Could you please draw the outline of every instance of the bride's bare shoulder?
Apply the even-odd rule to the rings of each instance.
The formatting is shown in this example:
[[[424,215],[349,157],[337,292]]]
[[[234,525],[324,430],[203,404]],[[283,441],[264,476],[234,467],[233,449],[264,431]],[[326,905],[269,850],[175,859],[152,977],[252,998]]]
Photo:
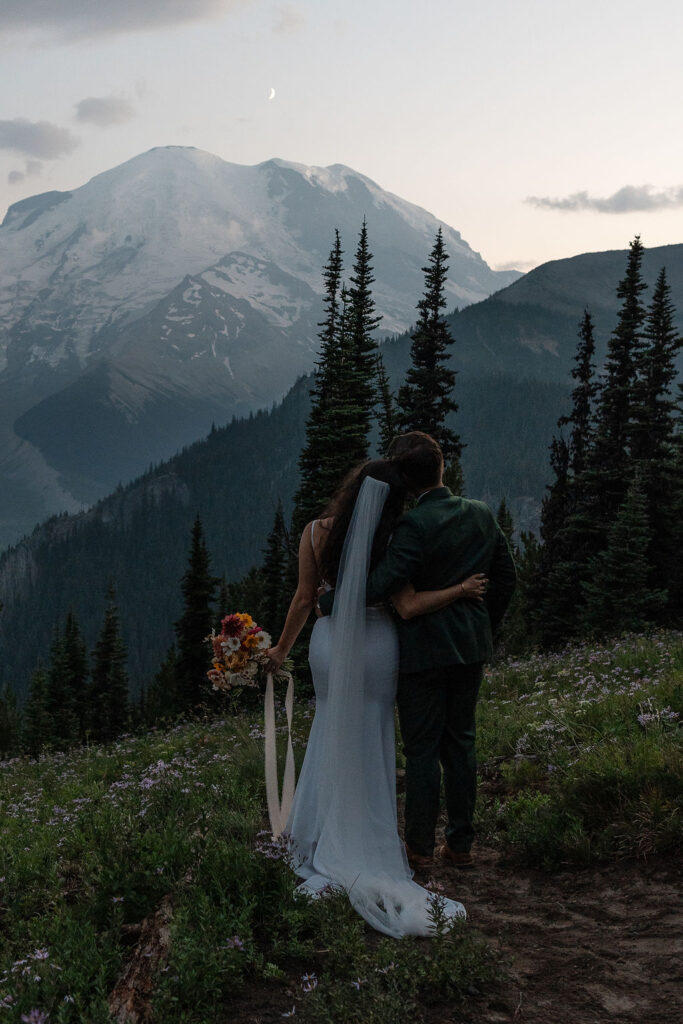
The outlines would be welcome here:
[[[329,531],[331,529],[334,522],[334,517],[328,517],[317,520],[322,529]]]

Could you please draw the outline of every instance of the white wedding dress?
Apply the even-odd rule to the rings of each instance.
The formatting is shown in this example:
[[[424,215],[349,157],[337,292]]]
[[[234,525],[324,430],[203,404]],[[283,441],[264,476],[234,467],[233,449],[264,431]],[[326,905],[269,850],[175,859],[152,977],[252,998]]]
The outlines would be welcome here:
[[[373,539],[389,485],[367,477],[362,485],[344,546],[332,615],[317,620],[311,639],[309,655],[316,697],[316,711],[287,826],[293,867],[304,880],[298,889],[314,897],[329,885],[346,891],[354,908],[376,929],[392,937],[433,933],[433,894],[414,882],[398,832],[396,802],[394,705],[398,667],[398,643],[395,625],[385,608],[365,608],[365,588]],[[445,900],[446,917],[465,917],[464,906],[454,900]]]

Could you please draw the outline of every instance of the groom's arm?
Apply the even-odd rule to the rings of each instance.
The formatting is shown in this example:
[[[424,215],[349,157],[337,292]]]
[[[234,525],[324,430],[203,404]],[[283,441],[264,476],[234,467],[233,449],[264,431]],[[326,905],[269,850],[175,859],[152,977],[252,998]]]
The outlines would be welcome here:
[[[387,550],[377,565],[371,572],[368,579],[366,593],[366,604],[372,605],[387,601],[391,596],[399,591],[407,584],[415,579],[421,569],[424,555],[420,529],[411,519],[403,519],[397,525]]]
[[[371,605],[383,602],[400,590],[416,576],[422,564],[423,554],[420,533],[416,525],[409,520],[403,520],[397,525],[386,553],[369,576],[366,591],[366,604]],[[330,614],[334,604],[334,590],[321,596],[318,605],[324,615]]]

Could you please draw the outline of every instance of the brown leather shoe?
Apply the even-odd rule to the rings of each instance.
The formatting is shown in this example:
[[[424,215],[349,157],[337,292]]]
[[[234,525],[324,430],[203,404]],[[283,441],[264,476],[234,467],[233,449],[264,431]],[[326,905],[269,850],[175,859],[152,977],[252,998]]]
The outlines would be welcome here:
[[[438,849],[438,855],[446,864],[461,869],[472,869],[474,866],[474,861],[472,855],[467,851],[454,851],[446,842]]]
[[[434,860],[433,856],[423,855],[417,853],[411,850],[407,843],[404,844],[409,865],[414,870],[427,870],[434,866]]]

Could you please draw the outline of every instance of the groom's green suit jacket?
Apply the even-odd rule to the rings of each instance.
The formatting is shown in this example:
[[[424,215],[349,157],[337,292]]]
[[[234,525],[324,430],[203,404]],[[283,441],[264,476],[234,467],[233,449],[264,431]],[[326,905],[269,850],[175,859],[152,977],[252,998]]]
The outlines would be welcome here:
[[[490,581],[485,602],[462,598],[437,611],[408,620],[397,619],[400,648],[400,669],[402,673],[421,672],[454,664],[470,664],[488,660],[492,653],[492,631],[500,621],[514,590],[516,573],[507,541],[487,504],[453,495],[448,487],[428,491],[399,521],[385,554],[370,574],[367,586],[367,604],[373,605],[387,600],[410,581],[417,591],[444,589],[478,572],[486,573]],[[331,609],[334,597],[331,593],[320,598],[320,608],[327,614]]]

